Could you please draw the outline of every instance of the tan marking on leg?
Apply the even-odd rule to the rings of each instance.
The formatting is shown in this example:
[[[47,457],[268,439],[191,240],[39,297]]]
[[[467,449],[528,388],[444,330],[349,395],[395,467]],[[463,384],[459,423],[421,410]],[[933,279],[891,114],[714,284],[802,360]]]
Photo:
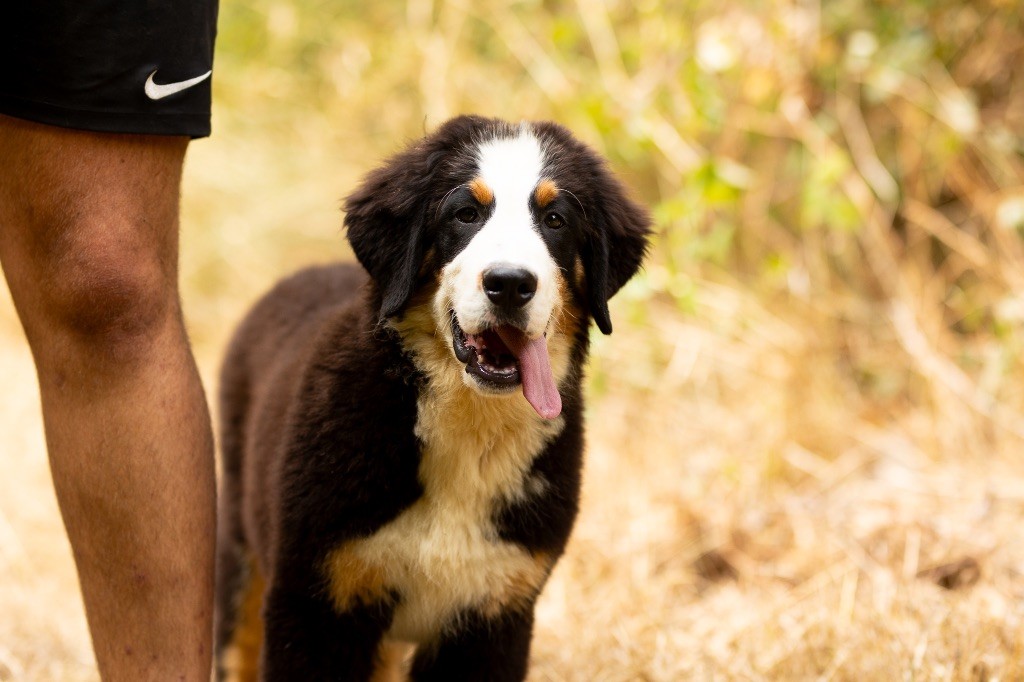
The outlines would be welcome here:
[[[544,208],[552,202],[558,196],[559,191],[555,183],[549,179],[543,179],[538,184],[533,195],[539,207]]]
[[[495,593],[481,605],[481,612],[488,617],[496,617],[508,610],[522,610],[528,608],[533,599],[538,595],[547,579],[554,562],[547,553],[538,553],[533,555],[532,565],[510,574],[501,591]]]
[[[409,664],[416,647],[409,643],[383,639],[379,645],[377,657],[377,664],[372,674],[370,682],[405,682],[408,678]]]
[[[231,641],[222,654],[221,666],[225,672],[225,682],[257,682],[259,678],[258,664],[260,651],[263,639],[263,621],[260,613],[264,588],[264,581],[257,569],[253,567],[251,577],[239,604],[237,622]]]
[[[482,179],[478,178],[470,182],[469,185],[470,190],[476,200],[483,205],[490,205],[494,198],[493,191]]]
[[[328,581],[329,594],[336,609],[340,612],[346,611],[356,604],[369,604],[380,601],[386,601],[391,599],[385,580],[384,573],[380,567],[369,564],[358,556],[354,550],[353,543],[346,543],[329,554],[325,564],[325,571]]]

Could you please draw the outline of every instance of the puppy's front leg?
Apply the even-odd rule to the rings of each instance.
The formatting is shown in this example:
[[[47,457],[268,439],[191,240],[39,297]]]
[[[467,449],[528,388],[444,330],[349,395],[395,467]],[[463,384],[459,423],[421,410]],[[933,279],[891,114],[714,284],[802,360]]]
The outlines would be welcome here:
[[[461,619],[457,628],[441,637],[436,643],[421,648],[414,659],[411,677],[415,682],[519,682],[526,678],[534,617],[532,603],[521,610],[509,611],[491,617],[480,614],[468,614]]]
[[[341,680],[359,682],[371,680],[382,635],[391,622],[393,606],[383,603],[356,606],[343,613],[336,612],[328,596],[271,587],[267,596],[264,614],[266,634],[261,665],[263,682],[290,682],[298,680],[325,681]]]

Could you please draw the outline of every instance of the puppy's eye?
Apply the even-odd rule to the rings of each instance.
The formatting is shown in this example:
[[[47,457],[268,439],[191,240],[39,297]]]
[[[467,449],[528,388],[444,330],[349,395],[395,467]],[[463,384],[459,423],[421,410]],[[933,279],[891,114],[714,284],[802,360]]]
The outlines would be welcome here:
[[[463,223],[470,224],[478,222],[480,217],[479,213],[475,208],[469,207],[465,207],[456,212],[455,216],[458,221]]]
[[[544,222],[547,227],[553,229],[559,229],[565,225],[564,219],[557,213],[552,212],[545,215]]]

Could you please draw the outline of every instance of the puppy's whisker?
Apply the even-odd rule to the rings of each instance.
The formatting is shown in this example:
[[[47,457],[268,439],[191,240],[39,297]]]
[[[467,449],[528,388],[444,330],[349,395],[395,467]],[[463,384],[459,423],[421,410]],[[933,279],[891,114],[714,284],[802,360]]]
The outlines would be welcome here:
[[[434,219],[436,220],[439,214],[440,210],[448,199],[454,192],[460,188],[468,186],[466,183],[462,183],[452,188],[447,192],[439,203],[435,211],[435,215]]]
[[[572,197],[580,207],[585,219],[588,219],[587,214],[585,208],[582,203],[574,193],[567,189],[560,188],[559,187],[560,191],[564,191]]]

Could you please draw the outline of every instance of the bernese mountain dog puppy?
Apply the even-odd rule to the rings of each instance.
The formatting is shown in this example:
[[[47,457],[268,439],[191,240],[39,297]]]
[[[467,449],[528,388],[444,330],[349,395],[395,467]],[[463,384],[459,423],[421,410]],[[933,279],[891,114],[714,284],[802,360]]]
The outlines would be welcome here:
[[[607,301],[639,269],[651,226],[648,211],[630,199],[599,156],[554,123],[519,123],[469,116],[454,118],[371,173],[345,203],[347,235],[361,266],[340,264],[308,269],[280,283],[256,305],[237,331],[226,358],[221,379],[222,476],[217,587],[217,668],[221,680],[381,680],[397,666],[414,680],[521,680],[526,676],[536,599],[565,547],[577,513],[583,444],[582,379],[591,318],[606,335],[612,330]],[[399,643],[415,646],[413,658],[394,654]]]

